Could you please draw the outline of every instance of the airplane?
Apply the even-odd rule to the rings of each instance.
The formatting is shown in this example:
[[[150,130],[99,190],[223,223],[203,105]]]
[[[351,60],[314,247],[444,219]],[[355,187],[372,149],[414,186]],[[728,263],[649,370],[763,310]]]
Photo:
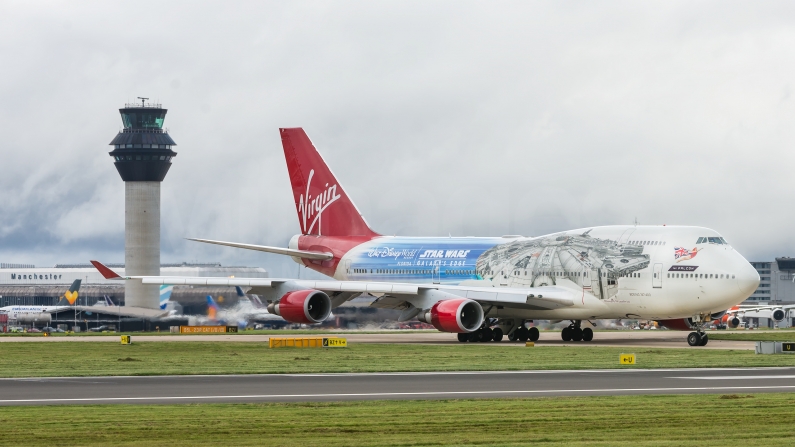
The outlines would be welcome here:
[[[294,261],[335,280],[319,280],[236,278],[222,279],[180,277],[180,284],[248,287],[247,292],[262,296],[268,303],[268,310],[290,322],[310,324],[322,322],[332,309],[365,292],[376,297],[371,306],[401,310],[399,322],[416,318],[445,332],[456,333],[459,341],[499,341],[503,338],[537,341],[539,330],[526,324],[535,320],[570,321],[560,334],[563,341],[592,341],[594,331],[582,323],[600,319],[654,319],[669,327],[685,324],[693,331],[686,337],[690,346],[705,346],[709,339],[703,327],[749,297],[759,285],[759,273],[715,230],[692,226],[654,226],[624,225],[591,227],[532,237],[412,237],[384,236],[372,230],[302,128],[281,128],[280,132],[301,232],[291,238],[287,248],[204,239],[188,238],[194,241],[291,256]],[[145,284],[168,284],[173,278],[153,276],[120,276],[97,261],[91,263],[108,279],[140,281]]]
[[[769,315],[765,318],[770,318],[778,324],[790,316],[790,311],[795,309],[795,305],[783,305],[779,306],[773,305],[761,305],[759,306],[734,306],[726,311],[726,313],[718,320],[714,323],[730,328],[736,328],[740,326],[742,317],[743,318],[748,314],[757,314],[756,317],[760,314]]]
[[[58,303],[53,306],[31,305],[13,305],[0,308],[0,311],[8,314],[8,319],[20,322],[28,322],[32,323],[39,322],[47,322],[51,321],[51,313],[58,312],[74,306],[77,300],[82,279],[76,279],[60,299]]]

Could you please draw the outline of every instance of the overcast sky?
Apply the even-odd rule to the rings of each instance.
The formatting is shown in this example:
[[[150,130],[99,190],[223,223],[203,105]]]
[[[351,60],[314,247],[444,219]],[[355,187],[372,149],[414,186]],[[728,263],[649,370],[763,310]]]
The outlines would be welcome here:
[[[466,2],[462,1],[374,2],[37,2],[0,0],[0,261],[42,265],[93,260],[124,262],[124,186],[108,155],[109,143],[122,126],[117,109],[141,95],[156,99],[169,109],[165,124],[179,152],[162,187],[162,261],[209,261],[265,267],[277,276],[297,274],[298,266],[281,257],[184,241],[187,236],[283,246],[299,230],[277,128],[303,126],[374,229],[382,234],[499,236],[505,234],[536,235],[580,227],[630,223],[699,225],[716,229],[747,258],[757,260],[795,254],[791,192],[795,177],[795,6],[790,2]]]

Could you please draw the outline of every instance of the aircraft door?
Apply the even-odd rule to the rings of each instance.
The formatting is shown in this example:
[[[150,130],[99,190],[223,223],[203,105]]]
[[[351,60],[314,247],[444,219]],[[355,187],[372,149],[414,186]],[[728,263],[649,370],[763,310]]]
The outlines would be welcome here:
[[[653,288],[661,288],[662,286],[662,264],[660,263],[655,263],[653,269]]]
[[[347,277],[350,277],[351,271],[351,261],[349,260],[345,260],[344,263],[344,270]]]
[[[434,284],[440,284],[440,261],[434,261],[432,272],[432,280]]]

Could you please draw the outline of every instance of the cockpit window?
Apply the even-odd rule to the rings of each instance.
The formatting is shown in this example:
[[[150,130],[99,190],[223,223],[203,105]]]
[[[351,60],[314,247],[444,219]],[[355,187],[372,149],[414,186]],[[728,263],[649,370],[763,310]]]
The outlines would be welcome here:
[[[728,245],[728,244],[724,238],[720,237],[700,237],[697,242],[697,244],[706,243],[722,245]]]

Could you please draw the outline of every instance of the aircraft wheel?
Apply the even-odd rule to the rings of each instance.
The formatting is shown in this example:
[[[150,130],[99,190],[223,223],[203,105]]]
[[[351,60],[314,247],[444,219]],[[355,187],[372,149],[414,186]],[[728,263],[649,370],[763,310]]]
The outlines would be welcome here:
[[[687,339],[689,346],[699,346],[701,342],[701,335],[696,332],[692,332],[688,335]]]
[[[469,339],[468,337],[469,342],[478,342],[480,339],[480,330],[476,330],[476,331],[469,333]]]
[[[518,329],[517,328],[518,333],[517,337],[519,341],[524,342],[528,341],[529,336],[529,332],[527,328],[523,327],[522,327]]]
[[[492,341],[493,337],[493,331],[491,328],[487,327],[482,329],[482,333],[480,341],[484,342],[488,342]]]
[[[561,336],[563,341],[567,342],[572,340],[572,328],[570,327],[565,327],[561,332]]]
[[[508,335],[508,340],[512,342],[518,341],[517,340],[517,331],[519,330],[515,330]]]
[[[470,334],[468,333],[458,333],[457,336],[459,342],[468,342]]]
[[[572,341],[582,341],[583,339],[583,330],[579,327],[574,326],[571,330],[571,337]]]
[[[529,333],[529,341],[537,342],[540,337],[540,333],[537,327],[532,327],[528,329]]]
[[[495,342],[500,342],[503,338],[503,332],[501,328],[497,327],[492,330],[493,334],[491,339]]]
[[[706,346],[708,342],[708,333],[707,335],[706,333],[701,336],[701,340],[699,344],[699,346]]]
[[[593,337],[593,330],[590,328],[584,328],[582,331],[582,340],[586,342],[588,342],[592,341]]]

